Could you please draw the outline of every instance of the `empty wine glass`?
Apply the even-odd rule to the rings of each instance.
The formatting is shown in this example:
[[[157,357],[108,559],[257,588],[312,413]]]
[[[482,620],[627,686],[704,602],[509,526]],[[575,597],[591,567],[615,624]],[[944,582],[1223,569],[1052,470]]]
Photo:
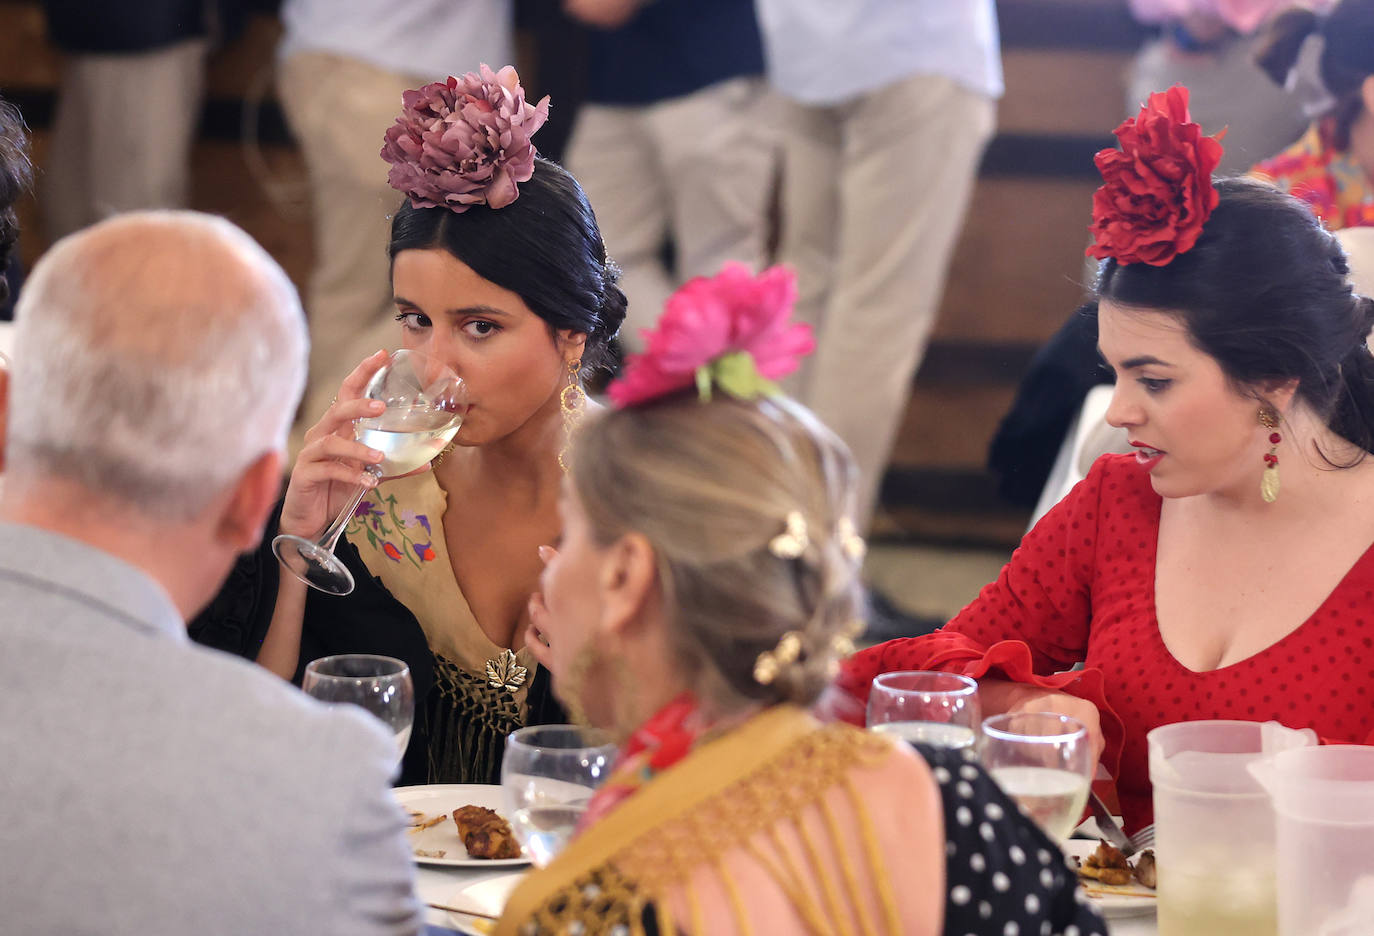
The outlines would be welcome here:
[[[459,430],[466,410],[466,391],[462,380],[442,362],[416,351],[404,350],[395,351],[364,387],[363,398],[383,401],[387,408],[378,416],[355,420],[357,440],[384,453],[382,461],[365,469],[378,478],[400,476],[418,469],[438,455]],[[286,569],[310,586],[333,595],[347,595],[354,590],[354,577],[334,553],[338,539],[369,487],[360,483],[348,503],[316,541],[285,533],[273,539],[272,549]]]
[[[1081,819],[1096,764],[1085,725],[1071,717],[1049,712],[1024,712],[993,716],[983,722],[980,755],[984,767],[1003,790],[1048,834],[1062,840],[1067,838]]]
[[[370,712],[385,724],[395,737],[398,764],[406,749],[412,731],[414,711],[414,694],[410,671],[405,662],[391,657],[362,654],[344,654],[321,658],[307,664],[301,687],[308,694],[324,702],[355,704]]]
[[[508,736],[501,773],[504,802],[513,833],[534,864],[539,867],[547,865],[572,837],[593,793],[608,773],[616,756],[616,748],[604,731],[572,725],[546,725],[519,729]]]
[[[976,682],[969,677],[942,672],[904,671],[883,674],[875,678],[870,692],[867,713],[867,726],[872,730],[897,736],[909,742],[956,749],[972,747],[975,743],[981,712]]]

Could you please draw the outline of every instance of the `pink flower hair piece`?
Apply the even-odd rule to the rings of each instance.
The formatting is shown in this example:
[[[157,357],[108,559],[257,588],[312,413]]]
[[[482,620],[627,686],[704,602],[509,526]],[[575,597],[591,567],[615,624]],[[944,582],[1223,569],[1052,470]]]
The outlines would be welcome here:
[[[815,342],[809,325],[788,321],[797,298],[796,275],[786,267],[774,266],[755,277],[745,265],[731,261],[713,278],[698,277],[687,282],[669,299],[655,330],[644,332],[646,351],[629,357],[622,377],[609,385],[608,394],[617,408],[643,404],[696,386],[701,397],[709,401],[713,385],[742,400],[780,393],[773,381],[795,371],[802,357],[814,350]]]
[[[518,199],[518,183],[530,180],[537,152],[530,139],[548,118],[549,97],[545,96],[536,106],[528,104],[516,70],[509,65],[495,73],[484,63],[477,72],[403,92],[403,111],[386,133],[380,156],[391,165],[387,183],[409,197],[414,207],[444,207],[460,213],[476,204],[500,209]]]

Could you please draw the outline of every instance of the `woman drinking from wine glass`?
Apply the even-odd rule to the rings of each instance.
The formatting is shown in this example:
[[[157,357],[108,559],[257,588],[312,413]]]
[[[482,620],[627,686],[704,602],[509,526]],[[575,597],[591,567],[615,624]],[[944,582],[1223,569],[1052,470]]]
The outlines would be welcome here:
[[[1116,131],[1122,148],[1097,154],[1105,183],[1094,198],[1092,255],[1102,260],[1097,286],[1099,349],[1117,379],[1106,421],[1126,430],[1137,455],[1104,455],[1080,484],[1029,532],[999,577],[939,633],[872,647],[848,663],[828,710],[857,709],[875,675],[886,670],[939,669],[978,678],[985,712],[1057,711],[1099,728],[1103,762],[1115,776],[1128,830],[1152,822],[1145,733],[1158,725],[1196,719],[1273,720],[1335,740],[1369,743],[1374,714],[1374,459],[1374,364],[1366,341],[1374,324],[1374,302],[1351,292],[1346,256],[1305,204],[1258,181],[1210,179],[1221,146],[1188,120],[1186,88],[1158,94]]]
[[[802,407],[779,394],[771,381],[790,372],[812,343],[808,328],[786,322],[796,292],[790,272],[777,267],[756,277],[734,263],[713,280],[691,280],[670,300],[660,326],[609,393],[619,408],[591,416],[576,442],[560,505],[564,533],[531,606],[534,628],[528,640],[553,671],[555,690],[573,715],[622,739],[620,758],[592,798],[569,845],[515,890],[496,932],[597,934],[866,933],[1105,933],[1093,910],[1076,902],[1074,876],[1055,845],[1007,800],[965,752],[922,748],[931,765],[891,736],[817,723],[806,712],[860,625],[862,542],[855,530],[856,469],[842,443]]]
[[[312,658],[362,651],[401,658],[410,666],[416,693],[416,722],[401,782],[497,781],[503,738],[524,724],[563,720],[530,653],[520,646],[528,601],[542,568],[538,549],[558,537],[557,496],[564,450],[583,408],[582,375],[606,361],[607,345],[625,315],[625,302],[592,213],[576,181],[561,168],[536,156],[529,137],[544,121],[548,103],[527,104],[513,69],[485,69],[405,94],[403,114],[386,134],[383,156],[392,164],[389,181],[407,197],[393,217],[389,247],[400,343],[448,366],[466,385],[465,416],[452,444],[421,473],[380,482],[358,505],[335,552],[350,570],[357,589],[343,598],[318,593],[281,570],[267,549],[245,559],[219,599],[192,628],[199,640],[245,653],[286,678],[296,678]],[[285,495],[277,531],[313,540],[343,506],[358,483],[374,483],[366,469],[382,458],[355,439],[354,421],[379,415],[383,405],[364,397],[364,388],[386,360],[381,352],[358,365],[306,439]]]

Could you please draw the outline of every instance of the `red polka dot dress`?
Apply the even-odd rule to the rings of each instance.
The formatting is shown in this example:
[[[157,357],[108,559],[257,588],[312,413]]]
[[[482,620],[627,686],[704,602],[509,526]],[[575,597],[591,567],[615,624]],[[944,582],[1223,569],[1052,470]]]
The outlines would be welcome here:
[[[1145,734],[1158,725],[1198,719],[1276,720],[1292,728],[1312,728],[1326,741],[1370,743],[1374,718],[1374,545],[1367,550],[1313,615],[1283,639],[1247,659],[1210,672],[1192,672],[1171,656],[1160,635],[1154,607],[1154,572],[1161,499],[1131,455],[1107,455],[1097,461],[1087,477],[1029,532],[997,579],[942,630],[928,636],[890,641],[854,655],[838,678],[838,686],[865,701],[873,676],[886,671],[932,668],[979,677],[986,674],[1070,693],[1098,705],[1106,746],[1102,761],[1115,776],[1127,829],[1143,827],[1153,821]],[[1083,671],[1063,672],[1081,660]]]

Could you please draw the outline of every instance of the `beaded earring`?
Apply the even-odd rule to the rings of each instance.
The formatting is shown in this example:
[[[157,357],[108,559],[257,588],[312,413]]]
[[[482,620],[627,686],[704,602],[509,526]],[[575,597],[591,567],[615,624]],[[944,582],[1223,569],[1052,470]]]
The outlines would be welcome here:
[[[1280,488],[1277,447],[1283,439],[1278,431],[1279,421],[1277,413],[1270,407],[1264,406],[1258,412],[1258,418],[1261,425],[1270,431],[1268,439],[1271,446],[1270,451],[1262,456],[1265,466],[1263,470],[1260,489],[1263,500],[1268,504],[1276,501]]]

